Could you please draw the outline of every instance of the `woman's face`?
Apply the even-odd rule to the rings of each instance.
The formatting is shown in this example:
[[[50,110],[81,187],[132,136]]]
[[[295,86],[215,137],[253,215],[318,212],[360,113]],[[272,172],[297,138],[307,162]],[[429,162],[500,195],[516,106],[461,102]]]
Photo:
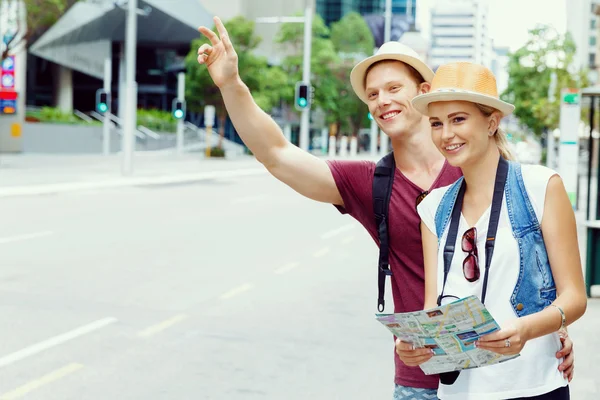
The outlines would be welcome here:
[[[457,167],[461,167],[473,163],[485,156],[492,146],[496,146],[494,138],[488,133],[494,133],[498,126],[498,115],[485,116],[474,103],[463,101],[444,101],[442,102],[434,102],[429,104],[429,119],[432,129],[432,138],[435,144],[451,165]]]

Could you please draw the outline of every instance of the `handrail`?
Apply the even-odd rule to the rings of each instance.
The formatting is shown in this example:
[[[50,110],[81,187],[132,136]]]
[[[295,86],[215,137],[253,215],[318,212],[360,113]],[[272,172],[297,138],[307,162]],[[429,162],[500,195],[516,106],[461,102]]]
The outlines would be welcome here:
[[[111,113],[107,113],[108,116],[111,121],[117,123],[121,128],[117,130],[122,137],[122,124],[120,123],[120,119]],[[100,114],[95,111],[91,111],[90,114],[93,117],[102,122],[104,121],[104,116]],[[146,135],[136,129],[134,132],[135,136],[136,136],[141,139],[145,139]]]
[[[159,139],[160,137],[160,135],[158,134],[146,127],[141,125],[140,125],[136,128],[140,131],[148,136],[149,136],[155,139]]]
[[[76,109],[73,112],[74,115],[85,121],[89,123],[93,122],[94,120],[82,112]]]

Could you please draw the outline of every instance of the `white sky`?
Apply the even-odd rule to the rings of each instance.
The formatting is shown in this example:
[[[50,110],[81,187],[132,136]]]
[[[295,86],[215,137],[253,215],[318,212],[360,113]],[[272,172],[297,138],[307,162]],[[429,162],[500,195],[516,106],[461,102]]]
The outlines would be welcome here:
[[[538,24],[549,24],[553,26],[561,33],[566,32],[566,4],[568,0],[489,0],[488,28],[490,35],[494,41],[494,46],[508,46],[512,52],[517,49],[526,42],[528,30],[532,29]],[[417,22],[424,36],[429,38],[430,18],[430,8],[437,0],[417,0]]]

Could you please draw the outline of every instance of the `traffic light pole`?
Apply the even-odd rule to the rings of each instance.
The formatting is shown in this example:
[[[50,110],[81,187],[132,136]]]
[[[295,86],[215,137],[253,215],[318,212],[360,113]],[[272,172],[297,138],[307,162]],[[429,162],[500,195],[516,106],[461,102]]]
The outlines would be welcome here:
[[[184,139],[184,118],[179,118],[177,122],[176,145],[178,155],[183,153]],[[181,71],[178,75],[178,91],[177,96],[178,98],[183,104],[185,96],[185,73]]]
[[[306,5],[304,19],[304,41],[303,64],[303,82],[307,84],[310,91],[310,71],[312,35],[312,11],[310,6],[310,2],[306,1]],[[301,119],[299,143],[299,147],[308,152],[310,137],[310,106],[302,110]]]
[[[122,141],[122,153],[123,157],[122,164],[122,174],[127,176],[132,174],[133,170],[133,155],[135,143],[134,140],[134,134],[136,129],[137,113],[137,86],[135,81],[136,77],[136,59],[137,37],[137,0],[128,0],[128,6],[126,36],[126,50],[125,54],[126,60],[126,90],[127,96],[121,101],[125,100],[125,117]]]
[[[110,121],[111,109],[112,97],[111,93],[112,71],[112,62],[110,58],[105,59],[104,72],[104,89],[107,94],[108,99],[110,99],[108,103],[108,110],[104,113],[103,128],[103,154],[106,156],[110,154]]]

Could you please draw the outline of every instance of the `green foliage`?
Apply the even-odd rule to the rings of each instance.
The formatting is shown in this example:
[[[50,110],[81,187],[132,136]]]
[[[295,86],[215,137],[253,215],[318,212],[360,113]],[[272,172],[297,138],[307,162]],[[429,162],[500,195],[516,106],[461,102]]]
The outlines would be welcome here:
[[[141,125],[155,132],[172,133],[176,132],[177,120],[172,116],[171,112],[153,109],[148,110],[140,109],[137,112],[137,125]]]
[[[341,132],[356,135],[361,127],[366,127],[369,123],[367,116],[368,108],[356,95],[351,86],[349,78],[352,69],[356,63],[372,53],[374,46],[374,41],[371,31],[362,17],[356,13],[350,13],[332,25],[331,39],[337,52],[342,55],[342,59],[336,68],[333,74],[336,78],[337,97],[336,106],[330,114],[329,122],[337,122]]]
[[[219,147],[211,147],[210,150],[210,156],[213,157],[217,158],[221,158],[225,157],[225,150]]]
[[[372,54],[375,45],[373,37],[369,27],[360,14],[353,12],[347,14],[340,20],[332,24],[331,29],[331,39],[337,52],[346,55],[353,55],[361,59]]]
[[[562,35],[558,34],[555,29],[548,26],[539,26],[529,32],[529,39],[525,45],[509,55],[509,82],[507,88],[501,97],[505,100],[515,105],[515,114],[523,124],[527,126],[538,136],[546,129],[552,130],[558,127],[560,110],[560,93],[562,88],[581,88],[588,85],[586,70],[575,71],[573,64],[575,53],[575,44],[569,33]],[[557,83],[553,102],[548,99],[552,72],[556,73]]]
[[[329,31],[321,17],[317,15],[313,20],[312,26],[311,59],[311,84],[315,89],[313,107],[319,107],[325,110],[331,110],[336,108],[337,88],[335,81],[331,79],[331,71],[340,60],[329,37]],[[295,83],[302,80],[304,25],[296,23],[287,23],[282,25],[275,40],[282,45],[290,55],[283,60],[282,67],[288,78],[287,88],[291,89],[281,94],[285,102],[289,104],[293,103]]]
[[[78,0],[25,0],[24,3],[18,3],[26,6],[26,21],[27,25],[26,29],[21,25],[18,26],[17,31],[13,38],[0,56],[0,60],[7,57],[10,50],[16,47],[26,40],[28,47],[57,21],[67,10],[75,4]]]
[[[58,108],[50,107],[42,107],[44,108],[34,110],[28,109],[26,112],[26,121],[29,122],[54,123],[61,124],[94,125],[101,125],[99,121],[88,122],[79,118],[70,112],[65,112]]]

